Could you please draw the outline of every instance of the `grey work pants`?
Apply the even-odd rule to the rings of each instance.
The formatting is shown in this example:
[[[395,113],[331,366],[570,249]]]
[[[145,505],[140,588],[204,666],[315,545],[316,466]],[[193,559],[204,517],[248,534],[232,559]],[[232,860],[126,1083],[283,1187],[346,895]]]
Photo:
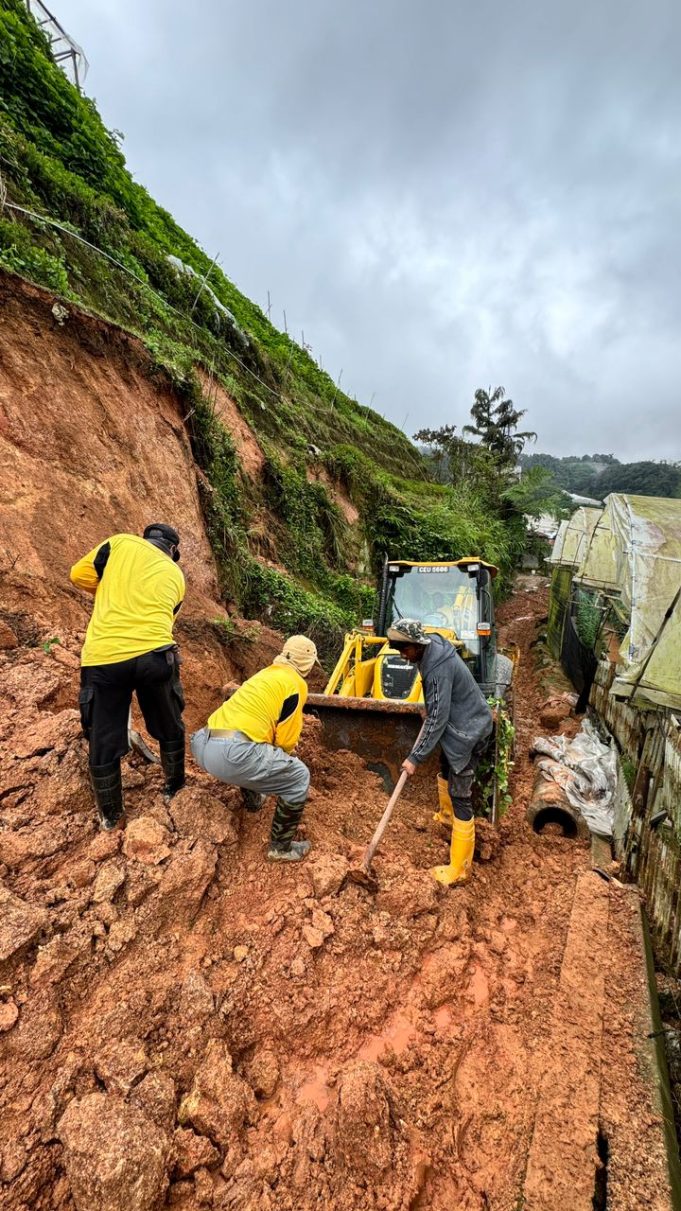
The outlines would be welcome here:
[[[212,736],[207,728],[202,728],[191,736],[191,749],[194,759],[201,768],[218,779],[233,786],[267,795],[275,795],[290,803],[301,803],[307,798],[310,782],[310,774],[307,767],[301,760],[270,744],[253,742],[241,732],[229,737]]]
[[[474,815],[472,799],[472,792],[475,773],[479,763],[490,743],[491,735],[476,744],[464,768],[458,772],[453,771],[445,754],[441,749],[440,758],[440,772],[442,777],[447,779],[449,793],[452,800],[454,815],[459,820],[468,821],[472,819]]]

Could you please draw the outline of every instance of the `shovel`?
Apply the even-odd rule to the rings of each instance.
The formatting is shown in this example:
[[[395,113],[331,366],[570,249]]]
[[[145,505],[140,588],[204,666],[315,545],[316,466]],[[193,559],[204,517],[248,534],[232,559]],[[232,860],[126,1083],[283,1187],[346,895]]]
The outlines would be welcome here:
[[[392,813],[406,782],[408,775],[403,770],[364,855],[360,865],[349,870],[348,875],[350,880],[363,886],[372,891],[376,891],[378,887],[378,882],[376,877],[370,869],[372,861],[391,817]]]

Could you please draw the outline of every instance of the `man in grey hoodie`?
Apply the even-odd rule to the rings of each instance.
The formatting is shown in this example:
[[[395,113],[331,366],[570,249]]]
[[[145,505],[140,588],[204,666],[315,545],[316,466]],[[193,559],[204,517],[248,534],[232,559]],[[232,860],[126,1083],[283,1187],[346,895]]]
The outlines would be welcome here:
[[[449,865],[434,867],[432,873],[439,882],[449,885],[465,881],[470,876],[475,842],[475,828],[472,801],[472,787],[476,765],[493,729],[492,713],[476,681],[452,644],[437,633],[426,634],[420,621],[401,618],[390,627],[387,636],[392,646],[407,660],[418,665],[423,685],[426,714],[422,728],[411,752],[401,766],[410,777],[440,743],[441,751],[440,810],[434,818],[443,824],[451,822],[452,828]]]

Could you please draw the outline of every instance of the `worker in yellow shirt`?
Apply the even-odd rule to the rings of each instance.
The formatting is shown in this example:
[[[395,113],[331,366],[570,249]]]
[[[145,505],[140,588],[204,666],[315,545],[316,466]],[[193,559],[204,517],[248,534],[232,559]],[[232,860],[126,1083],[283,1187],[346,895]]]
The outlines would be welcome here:
[[[128,717],[134,690],[149,732],[159,743],[167,798],[183,787],[185,743],[182,715],[184,700],[179,675],[179,657],[173,638],[173,622],[184,600],[185,582],[179,566],[179,535],[172,526],[156,523],[146,527],[143,536],[121,533],[99,544],[70,569],[71,583],[95,597],[81,658],[81,687],[79,699],[82,727],[88,741],[91,780],[103,828],[114,829],[124,812],[120,760],[128,750]]]
[[[222,781],[242,788],[246,810],[258,811],[270,793],[278,796],[272,823],[268,859],[272,861],[300,861],[310,849],[310,842],[294,840],[308,794],[311,776],[306,765],[292,754],[302,731],[303,709],[308,693],[306,680],[317,658],[316,645],[305,636],[297,635],[288,639],[273,663],[250,678],[209,717],[207,725],[191,736],[191,751],[199,766]]]

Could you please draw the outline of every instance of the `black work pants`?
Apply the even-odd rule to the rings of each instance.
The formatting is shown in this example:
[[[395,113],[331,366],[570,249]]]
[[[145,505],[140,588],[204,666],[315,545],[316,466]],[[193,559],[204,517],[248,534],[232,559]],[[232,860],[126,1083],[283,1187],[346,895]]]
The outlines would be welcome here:
[[[179,662],[176,649],[170,648],[152,651],[136,658],[107,665],[83,667],[81,671],[81,686],[79,701],[83,731],[89,743],[89,762],[91,767],[105,766],[121,758],[128,752],[128,721],[132,695],[135,691],[150,736],[160,742],[176,742],[184,738],[184,725],[182,721],[184,698],[179,676]]]

